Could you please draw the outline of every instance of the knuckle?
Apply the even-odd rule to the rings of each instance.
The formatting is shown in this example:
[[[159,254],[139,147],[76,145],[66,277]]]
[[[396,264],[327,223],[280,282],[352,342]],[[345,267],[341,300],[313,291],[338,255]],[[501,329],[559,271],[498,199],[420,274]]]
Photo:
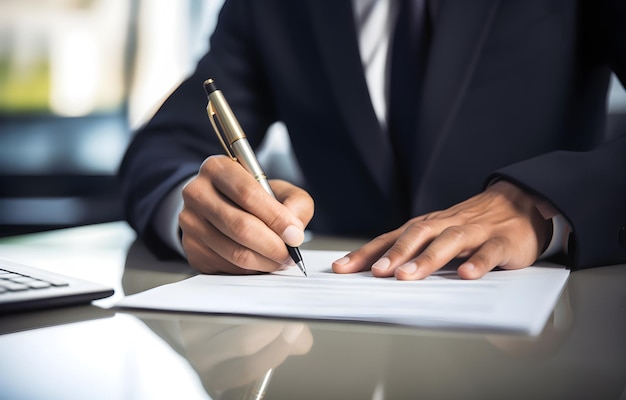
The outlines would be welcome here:
[[[199,192],[199,189],[197,188],[198,184],[196,180],[194,179],[184,186],[182,190],[182,196],[184,203],[188,203],[194,200],[197,196]]]
[[[420,264],[433,265],[437,264],[439,260],[435,252],[428,248],[422,252],[419,256],[419,262]]]
[[[490,239],[491,246],[496,249],[501,253],[505,251],[509,245],[509,241],[503,237],[501,236],[497,236]]]
[[[271,207],[271,205],[266,205],[269,195],[262,189],[260,185],[254,185],[238,184],[234,189],[236,197],[243,207],[247,209],[252,208],[258,207],[260,205],[265,208]]]
[[[221,173],[224,169],[222,162],[223,156],[217,155],[213,155],[215,156],[210,156],[205,159],[202,164],[200,168],[201,171],[209,175],[217,175]]]
[[[192,240],[183,240],[183,246],[186,253],[188,264],[193,268],[199,272],[209,274],[214,273],[218,270],[214,267],[215,263],[211,262],[207,257],[206,252],[202,250],[201,246],[198,245],[198,243]]]
[[[189,226],[190,218],[188,215],[190,213],[185,209],[183,209],[179,214],[177,219],[178,221],[178,225],[182,228]]]
[[[283,231],[286,227],[289,223],[283,219],[281,214],[279,212],[275,212],[268,216],[269,220],[265,221],[267,226],[274,231],[279,233]]]
[[[397,243],[396,243],[386,251],[386,256],[392,259],[399,258],[403,258],[406,253],[406,249],[403,248],[405,247]]]
[[[457,243],[463,241],[467,238],[467,234],[464,228],[460,226],[454,225],[456,226],[451,226],[446,228],[442,233],[446,238],[453,241]]]
[[[490,269],[499,265],[502,266],[507,263],[505,259],[507,252],[507,240],[499,235],[490,239],[475,253],[471,257],[473,263],[483,269]]]
[[[195,224],[194,223],[194,219],[190,214],[188,210],[187,212],[184,208],[178,215],[178,225],[183,233],[192,230]]]
[[[231,255],[231,262],[237,266],[244,268],[248,268],[253,265],[255,258],[254,254],[250,249],[243,247],[238,247],[232,250]]]
[[[431,221],[435,220],[439,218],[439,215],[434,213],[431,213],[424,216],[423,221]]]
[[[431,237],[434,231],[432,224],[427,221],[421,221],[412,223],[406,228],[405,233],[417,238],[426,238]]]
[[[436,211],[427,214],[420,218],[420,220],[429,221],[436,219],[440,217],[441,213],[440,211]],[[412,219],[415,221],[418,219],[416,218]]]
[[[313,218],[315,206],[315,202],[313,198],[310,194],[303,191],[304,192],[304,196],[303,196],[305,207],[303,208],[304,210],[303,215],[304,219],[308,222],[309,221]]]
[[[304,199],[305,198],[309,206],[313,207],[315,205],[315,201],[313,197],[307,192],[303,190],[302,191],[304,195]]]
[[[252,229],[253,224],[250,220],[246,214],[241,216],[234,216],[230,221],[228,227],[231,233],[234,237],[239,238],[246,237]]]
[[[464,222],[471,221],[475,216],[475,211],[466,209],[462,209],[457,212],[457,218]]]

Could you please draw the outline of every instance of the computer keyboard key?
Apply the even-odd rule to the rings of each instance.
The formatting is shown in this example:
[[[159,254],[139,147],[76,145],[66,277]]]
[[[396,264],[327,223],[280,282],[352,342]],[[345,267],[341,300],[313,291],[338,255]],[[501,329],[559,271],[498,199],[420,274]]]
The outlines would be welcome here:
[[[13,273],[6,273],[2,275],[1,274],[0,279],[3,279],[8,280],[22,277],[24,276],[19,274]]]
[[[4,281],[0,280],[0,287],[3,287],[9,291],[13,292],[16,291],[20,291],[27,290],[29,286],[20,283],[16,283],[9,281]]]
[[[56,287],[69,286],[69,282],[62,280],[54,279],[50,278],[46,278],[46,281],[51,284],[51,285]]]
[[[20,277],[10,279],[10,281],[16,283],[20,283],[28,285],[30,282],[35,281],[37,280],[28,276],[18,276]]]
[[[35,289],[39,289],[50,288],[52,285],[48,282],[43,281],[39,280],[33,280],[32,282],[26,283],[30,288]]]

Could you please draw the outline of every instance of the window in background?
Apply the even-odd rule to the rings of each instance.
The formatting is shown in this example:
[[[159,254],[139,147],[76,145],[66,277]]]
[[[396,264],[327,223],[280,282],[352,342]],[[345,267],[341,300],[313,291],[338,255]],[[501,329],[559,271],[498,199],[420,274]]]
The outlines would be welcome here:
[[[134,56],[132,75],[132,84],[129,95],[129,120],[132,128],[137,128],[149,119],[171,91],[191,72],[197,60],[208,47],[208,37],[212,32],[223,0],[184,0],[157,2],[150,0],[138,0],[137,16],[136,49]]]
[[[0,112],[1,124],[0,169],[12,173],[72,172],[110,173],[116,170],[120,152],[127,140],[124,118],[127,81],[127,57],[130,9],[128,0],[2,0],[0,16]]]
[[[0,5],[0,235],[6,235],[28,231],[118,219],[121,215],[117,197],[116,172],[129,138],[126,110],[129,73],[129,54],[132,48],[133,3],[126,0],[1,0]]]
[[[0,0],[0,236],[54,228],[115,220],[123,217],[115,175],[134,129],[147,120],[166,96],[191,70],[196,60],[205,50],[223,0],[187,0],[165,1],[139,0]]]

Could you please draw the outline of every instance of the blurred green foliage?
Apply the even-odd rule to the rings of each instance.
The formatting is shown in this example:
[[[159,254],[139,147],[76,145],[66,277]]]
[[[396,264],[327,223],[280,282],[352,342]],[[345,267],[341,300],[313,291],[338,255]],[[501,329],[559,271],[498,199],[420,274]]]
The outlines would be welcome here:
[[[16,71],[8,58],[0,58],[0,113],[6,114],[13,113],[49,112],[50,108],[50,67],[48,61],[44,58],[37,62],[29,64],[28,68]]]

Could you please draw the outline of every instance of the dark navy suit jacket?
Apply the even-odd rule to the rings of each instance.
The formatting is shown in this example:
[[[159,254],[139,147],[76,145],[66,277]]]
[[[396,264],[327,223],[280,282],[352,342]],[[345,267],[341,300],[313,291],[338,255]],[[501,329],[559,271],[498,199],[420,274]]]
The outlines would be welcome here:
[[[568,219],[574,230],[570,243],[570,264],[577,268],[626,262],[626,137],[604,145],[607,90],[611,69],[626,83],[626,7],[621,0],[598,0],[579,2],[568,0],[431,0],[430,7],[432,30],[421,101],[415,115],[415,135],[402,144],[412,155],[409,167],[399,171],[389,139],[382,133],[372,106],[362,68],[350,0],[226,0],[207,55],[201,59],[194,74],[177,89],[148,124],[137,133],[120,170],[130,224],[156,249],[160,246],[149,222],[161,199],[177,184],[195,173],[207,155],[223,153],[208,120],[202,82],[211,76],[223,91],[252,144],[257,146],[271,123],[282,120],[288,128],[295,153],[317,207],[311,227],[319,232],[354,235],[376,235],[397,227],[411,217],[450,206],[478,193],[495,177],[507,179],[549,200]]]

